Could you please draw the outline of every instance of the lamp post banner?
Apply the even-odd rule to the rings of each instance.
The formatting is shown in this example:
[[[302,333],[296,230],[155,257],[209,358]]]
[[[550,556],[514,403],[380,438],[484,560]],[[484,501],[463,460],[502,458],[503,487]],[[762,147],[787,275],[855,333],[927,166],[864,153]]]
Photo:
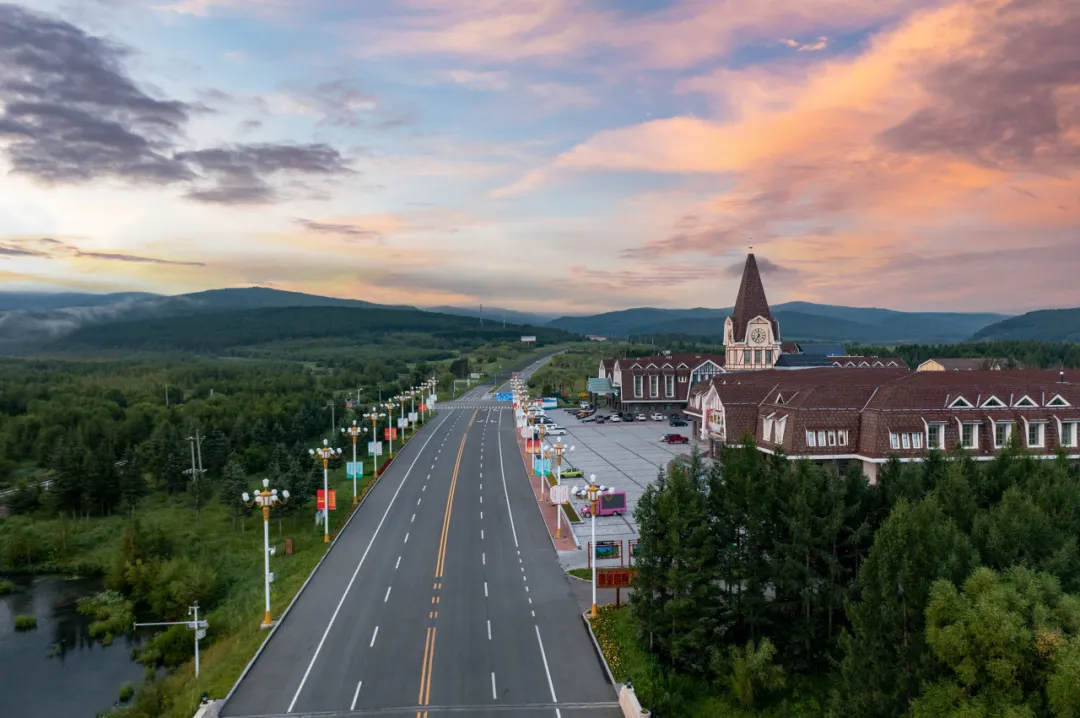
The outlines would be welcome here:
[[[408,415],[408,421],[411,423],[416,423],[418,419],[418,413],[416,412],[410,412]]]
[[[358,478],[363,475],[362,466],[362,462],[347,462],[347,478]]]
[[[551,487],[549,492],[551,502],[555,504],[565,504],[569,503],[569,485],[556,485]]]
[[[325,511],[325,491],[322,489],[317,489],[317,504],[316,508],[321,511]],[[329,492],[330,503],[329,510],[336,510],[336,489],[331,489]]]

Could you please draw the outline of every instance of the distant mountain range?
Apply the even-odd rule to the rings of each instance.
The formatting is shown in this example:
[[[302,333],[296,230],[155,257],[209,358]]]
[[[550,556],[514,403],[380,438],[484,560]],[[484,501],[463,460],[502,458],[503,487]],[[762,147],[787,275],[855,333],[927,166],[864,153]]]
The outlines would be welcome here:
[[[441,306],[422,308],[381,305],[361,300],[345,299],[256,287],[213,290],[173,296],[133,292],[111,294],[47,293],[0,293],[0,349],[62,337],[84,327],[142,320],[156,320],[226,312],[294,307],[332,307],[411,310],[480,320],[480,307]],[[950,343],[968,340],[1029,339],[1080,341],[1080,309],[1038,311],[1014,317],[992,313],[903,312],[877,308],[859,308],[789,301],[772,307],[785,340],[846,342],[867,344]],[[637,308],[585,316],[553,316],[485,306],[482,315],[487,326],[520,325],[557,329],[577,334],[594,334],[613,338],[679,334],[719,340],[731,308],[703,308],[679,309]]]
[[[772,307],[784,340],[810,340],[886,344],[913,343],[947,343],[965,340],[987,326],[1006,319],[1005,315],[989,313],[902,312],[876,308],[859,308],[798,302],[789,302]],[[678,334],[721,339],[725,320],[732,308],[701,308],[672,310],[652,308],[638,308],[587,316],[571,316],[555,319],[547,325],[577,333],[618,337]]]

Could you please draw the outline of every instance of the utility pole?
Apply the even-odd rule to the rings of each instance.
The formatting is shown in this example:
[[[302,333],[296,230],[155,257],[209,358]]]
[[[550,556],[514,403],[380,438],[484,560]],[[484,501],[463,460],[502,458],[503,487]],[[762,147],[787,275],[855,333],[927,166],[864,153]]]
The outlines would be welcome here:
[[[190,630],[194,630],[195,652],[195,677],[199,678],[200,668],[199,641],[204,638],[208,625],[207,621],[198,619],[198,601],[195,601],[193,606],[189,607],[188,616],[194,614],[193,620],[189,621],[159,622],[134,623],[133,627],[161,626],[184,625]]]
[[[335,404],[333,400],[330,400],[327,405],[331,408],[332,417],[331,426],[331,435],[336,427],[335,414]]]

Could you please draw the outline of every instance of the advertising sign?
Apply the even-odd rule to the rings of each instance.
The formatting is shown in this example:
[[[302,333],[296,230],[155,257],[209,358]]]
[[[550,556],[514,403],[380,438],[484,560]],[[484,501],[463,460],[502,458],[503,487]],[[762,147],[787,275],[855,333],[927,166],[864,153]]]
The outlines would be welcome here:
[[[397,423],[399,429],[403,429],[407,428],[408,420],[404,418],[398,418]]]
[[[635,558],[639,555],[640,551],[640,539],[629,539],[629,552],[631,560]]]
[[[416,423],[419,416],[417,412],[409,412],[408,417],[408,421],[411,423]]]
[[[391,439],[395,439],[395,441],[398,437],[396,428],[392,428],[391,430],[390,428],[391,435]]]
[[[594,555],[596,560],[604,560],[617,559],[621,558],[621,552],[622,542],[617,540],[608,540],[606,541],[598,541],[594,548]]]
[[[500,402],[508,402],[512,401],[512,394],[505,392],[501,392],[496,394],[496,400]]]
[[[555,504],[569,504],[569,485],[556,485],[550,487],[550,501]]]
[[[384,436],[383,440],[388,442],[391,438],[391,428],[387,427],[388,428],[384,428]]]
[[[713,409],[707,409],[705,418],[707,431],[713,436],[722,440],[725,439],[724,411]]]
[[[534,475],[546,475],[550,473],[550,459],[540,458],[538,454],[534,459]]]
[[[382,455],[382,443],[377,441],[373,441],[368,443],[368,451],[369,455],[376,456]]]
[[[536,343],[536,335],[528,335],[526,336],[521,336],[520,341],[526,343]]]
[[[347,462],[346,468],[347,470],[347,477],[349,479],[362,477],[363,473],[363,462]]]
[[[323,489],[317,489],[317,510],[325,510],[325,493]],[[336,489],[331,489],[329,493],[330,503],[329,510],[336,510]]]
[[[597,588],[623,588],[630,587],[638,572],[633,569],[609,567],[602,568],[597,567]]]

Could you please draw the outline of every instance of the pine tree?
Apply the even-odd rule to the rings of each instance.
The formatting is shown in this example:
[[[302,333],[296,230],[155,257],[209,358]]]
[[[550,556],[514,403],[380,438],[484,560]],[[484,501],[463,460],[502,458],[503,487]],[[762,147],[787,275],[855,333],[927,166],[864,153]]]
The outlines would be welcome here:
[[[916,695],[922,682],[933,678],[941,671],[925,648],[925,613],[931,586],[937,579],[961,582],[978,562],[978,557],[968,538],[944,513],[932,496],[914,505],[902,498],[878,531],[869,555],[861,570],[858,583],[859,599],[849,607],[848,615],[852,625],[851,634],[845,631],[840,640],[843,656],[833,711],[860,718],[864,716],[898,716],[906,710],[909,700]]]
[[[633,591],[630,596],[631,611],[634,617],[639,638],[649,652],[659,651],[658,639],[662,639],[665,629],[663,622],[663,608],[669,598],[665,577],[670,562],[664,535],[664,527],[659,510],[659,492],[663,489],[666,479],[661,471],[655,483],[647,486],[639,500],[634,514],[639,533],[638,555],[633,562],[637,573]]]
[[[241,527],[244,531],[244,519],[250,513],[250,509],[243,501],[242,494],[251,491],[242,457],[234,452],[229,458],[222,473],[221,488],[219,496],[222,503],[228,507],[235,527],[237,517],[241,518]]]

